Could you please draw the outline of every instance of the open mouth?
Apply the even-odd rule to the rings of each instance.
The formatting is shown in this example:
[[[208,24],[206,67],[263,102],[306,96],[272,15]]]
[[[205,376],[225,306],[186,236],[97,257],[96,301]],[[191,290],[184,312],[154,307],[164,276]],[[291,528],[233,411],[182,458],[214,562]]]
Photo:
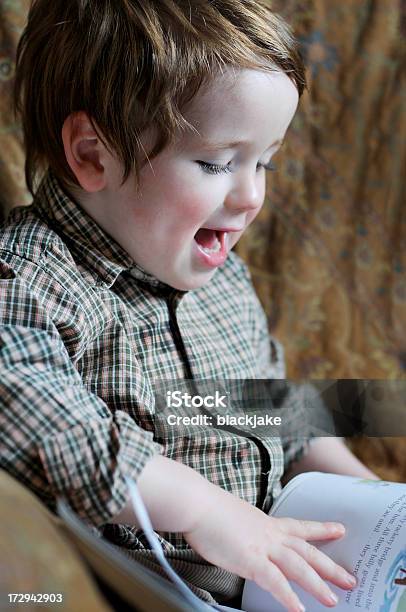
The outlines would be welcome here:
[[[219,253],[222,249],[222,245],[225,232],[221,232],[216,230],[204,228],[200,228],[195,234],[194,238],[201,250],[208,254],[215,253]]]
[[[224,264],[226,260],[228,251],[228,231],[217,230],[209,228],[200,228],[194,236],[194,239],[196,247],[196,253],[201,264],[213,268],[217,267]]]

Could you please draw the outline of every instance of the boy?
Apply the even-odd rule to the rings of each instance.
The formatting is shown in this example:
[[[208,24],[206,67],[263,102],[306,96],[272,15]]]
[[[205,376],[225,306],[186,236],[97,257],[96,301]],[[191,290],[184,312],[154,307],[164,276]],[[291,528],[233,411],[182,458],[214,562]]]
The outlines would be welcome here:
[[[73,508],[137,560],[159,571],[130,507],[124,476],[135,478],[169,560],[196,593],[207,601],[233,602],[241,593],[243,578],[252,578],[292,611],[304,609],[287,582],[294,579],[328,607],[337,603],[324,578],[347,590],[355,584],[350,575],[306,542],[343,536],[343,526],[270,518],[266,515],[280,489],[280,479],[295,459],[295,471],[315,469],[372,476],[341,443],[333,440],[320,440],[300,459],[304,446],[218,428],[203,428],[193,437],[159,436],[155,430],[153,382],[158,379],[219,379],[283,378],[282,348],[268,336],[266,319],[253,290],[247,268],[231,249],[261,209],[265,192],[265,171],[284,138],[305,85],[304,67],[288,27],[263,4],[249,0],[204,1],[162,0],[72,0],[34,1],[17,56],[16,99],[22,118],[27,154],[26,179],[35,198],[32,207],[14,210],[3,229],[0,244],[0,396],[2,420],[1,465],[27,485],[53,510],[57,495],[65,496]]]

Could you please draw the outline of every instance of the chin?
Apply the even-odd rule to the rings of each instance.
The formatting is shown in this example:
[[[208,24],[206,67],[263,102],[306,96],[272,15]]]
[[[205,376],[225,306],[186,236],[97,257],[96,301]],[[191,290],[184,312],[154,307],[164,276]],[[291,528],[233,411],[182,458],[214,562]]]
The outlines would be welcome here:
[[[182,291],[190,291],[198,289],[202,287],[208,283],[216,272],[216,270],[212,270],[209,274],[205,274],[200,276],[196,275],[195,274],[193,278],[187,279],[186,278],[173,280],[175,282],[168,283],[175,289]]]

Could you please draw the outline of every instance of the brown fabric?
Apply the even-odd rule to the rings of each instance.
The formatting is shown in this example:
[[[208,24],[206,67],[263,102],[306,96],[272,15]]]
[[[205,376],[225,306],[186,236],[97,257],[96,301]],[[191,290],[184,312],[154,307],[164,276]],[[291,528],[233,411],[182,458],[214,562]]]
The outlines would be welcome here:
[[[359,440],[352,440],[348,441],[350,449],[372,470],[380,477],[385,480],[391,481],[406,482],[406,472],[405,451],[406,449],[405,438],[383,438],[379,439],[373,438],[363,438]]]
[[[404,46],[401,42],[402,2],[391,0],[344,0],[272,0],[272,7],[292,24],[301,41],[308,69],[309,89],[300,102],[300,108],[289,131],[284,149],[274,158],[279,171],[272,174],[268,190],[268,201],[261,213],[261,218],[241,240],[236,250],[250,265],[255,286],[270,318],[271,330],[285,347],[288,365],[288,376],[295,378],[399,378],[406,376],[406,311],[404,178],[406,140],[403,104],[405,90],[402,69]]]
[[[15,53],[18,40],[25,23],[29,5],[29,0],[0,0],[0,220],[13,206],[31,203],[32,199],[25,186],[24,167],[24,153],[22,143],[22,135],[11,109],[13,79],[15,70]]]
[[[0,556],[2,560],[0,576],[0,609],[30,610],[85,610],[89,612],[107,612],[111,610],[100,594],[88,570],[76,551],[64,536],[63,531],[58,529],[58,521],[34,495],[5,472],[0,469]],[[7,593],[51,593],[62,594],[62,602],[55,601],[52,605],[19,603],[8,606]]]

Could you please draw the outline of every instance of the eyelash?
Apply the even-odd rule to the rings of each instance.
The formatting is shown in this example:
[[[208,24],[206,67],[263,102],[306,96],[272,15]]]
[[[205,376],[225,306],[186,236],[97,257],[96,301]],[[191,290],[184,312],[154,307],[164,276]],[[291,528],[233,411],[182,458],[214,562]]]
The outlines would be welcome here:
[[[218,164],[214,164],[206,162],[199,160],[197,162],[203,170],[205,172],[209,174],[216,175],[224,173],[227,174],[232,172],[231,168],[228,164],[224,165]],[[278,169],[271,160],[268,164],[257,164],[257,170],[262,167],[268,171],[275,171]]]

